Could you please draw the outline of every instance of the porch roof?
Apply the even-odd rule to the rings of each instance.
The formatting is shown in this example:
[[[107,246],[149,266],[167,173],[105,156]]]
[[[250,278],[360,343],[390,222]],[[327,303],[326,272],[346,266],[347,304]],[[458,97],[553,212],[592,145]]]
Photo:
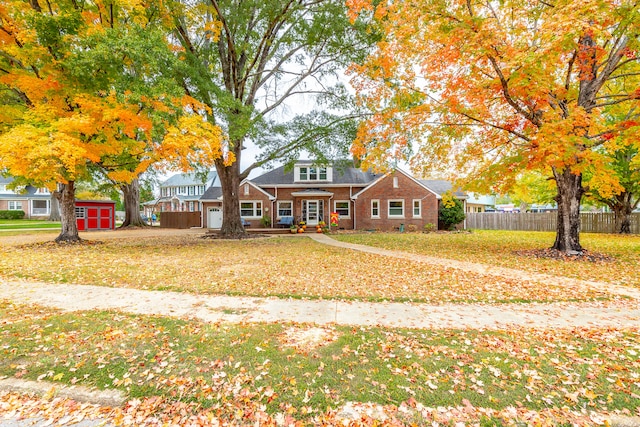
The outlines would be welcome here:
[[[291,193],[292,196],[297,197],[331,197],[335,194],[331,192],[318,189],[305,189],[305,190],[294,192]]]

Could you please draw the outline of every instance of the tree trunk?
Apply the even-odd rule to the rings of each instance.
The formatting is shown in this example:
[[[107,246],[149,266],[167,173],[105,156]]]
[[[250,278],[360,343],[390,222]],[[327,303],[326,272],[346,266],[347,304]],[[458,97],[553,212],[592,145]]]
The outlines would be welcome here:
[[[583,250],[579,241],[580,219],[580,204],[584,189],[582,186],[582,176],[573,174],[568,167],[560,171],[553,167],[553,171],[557,186],[558,193],[555,199],[558,205],[557,218],[557,231],[555,243],[552,248],[568,254],[580,254]]]
[[[51,194],[50,205],[50,215],[48,219],[50,221],[54,221],[56,222],[61,221],[60,206],[58,200],[55,195],[56,191]]]
[[[631,234],[631,214],[634,209],[634,207],[631,202],[631,193],[623,192],[615,197],[615,203],[608,204],[614,213],[615,217],[615,232],[622,234]]]
[[[123,193],[124,200],[125,218],[123,223],[120,228],[129,227],[144,227],[148,225],[143,220],[140,214],[140,186],[139,181],[136,177],[130,184],[121,184],[120,188]]]
[[[226,166],[220,163],[215,165],[216,167],[221,184],[223,199],[223,221],[220,233],[223,238],[235,238],[240,239],[247,235],[241,220],[240,211],[239,190],[240,180],[239,160],[236,160],[233,164]]]
[[[78,232],[75,209],[75,184],[73,180],[66,184],[58,184],[58,190],[54,194],[59,203],[61,214],[61,221],[62,229],[60,234],[55,240],[56,243],[76,243],[81,241]]]

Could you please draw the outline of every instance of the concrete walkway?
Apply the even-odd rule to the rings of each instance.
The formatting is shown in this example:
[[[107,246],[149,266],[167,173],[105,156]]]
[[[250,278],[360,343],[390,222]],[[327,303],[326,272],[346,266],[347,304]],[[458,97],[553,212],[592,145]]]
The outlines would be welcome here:
[[[22,303],[34,303],[70,311],[98,309],[118,310],[130,313],[194,318],[209,322],[265,322],[288,321],[320,324],[375,325],[390,327],[425,328],[469,328],[500,329],[508,326],[567,327],[640,327],[640,290],[601,283],[583,281],[484,265],[436,258],[340,242],[322,234],[308,234],[310,238],[324,244],[427,263],[498,276],[579,285],[586,287],[605,288],[608,292],[630,297],[636,300],[617,303],[600,304],[596,303],[518,304],[447,304],[437,305],[406,303],[378,303],[330,300],[310,300],[196,295],[176,292],[155,291],[82,285],[51,284],[0,278],[0,298]]]

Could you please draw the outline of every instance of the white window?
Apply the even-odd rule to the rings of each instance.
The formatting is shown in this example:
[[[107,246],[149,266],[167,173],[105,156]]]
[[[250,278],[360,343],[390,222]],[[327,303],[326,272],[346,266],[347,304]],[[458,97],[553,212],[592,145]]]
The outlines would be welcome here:
[[[194,211],[194,203],[195,202],[191,201],[189,203],[189,211],[192,212]]]
[[[188,193],[190,196],[195,195],[195,193],[196,187],[194,186],[189,186],[188,189]]]
[[[85,218],[85,208],[83,207],[76,207],[75,210],[76,218],[83,219]]]
[[[350,218],[350,202],[348,201],[335,201],[334,208],[334,212],[338,213],[341,219],[344,218]]]
[[[278,218],[285,216],[293,216],[293,202],[291,201],[279,201],[277,204],[277,212]]]
[[[380,204],[379,200],[371,200],[371,218],[380,218]]]
[[[250,191],[249,184],[245,184],[244,187],[244,195],[249,195]]]
[[[326,167],[305,166],[301,166],[296,168],[296,181],[303,181],[307,182],[314,181],[327,181],[331,180],[331,169]]]
[[[8,204],[8,210],[22,210],[22,201],[9,201]]]
[[[50,212],[49,207],[49,200],[33,200],[32,202],[31,211],[31,215],[40,216],[49,215]]]
[[[186,186],[183,186],[179,187],[179,193],[177,194],[186,195],[187,195],[187,191]]]
[[[413,217],[416,218],[421,218],[421,200],[419,199],[414,199],[413,202]]]
[[[204,185],[200,185],[199,187],[198,185],[198,190],[197,194],[200,195],[204,194],[205,190],[205,186]]]
[[[398,177],[393,177],[393,188],[399,188],[398,179]]]
[[[258,201],[244,201],[240,203],[241,216],[247,218],[262,218],[262,202]]]
[[[388,217],[391,218],[404,218],[404,200],[389,200],[388,203]]]

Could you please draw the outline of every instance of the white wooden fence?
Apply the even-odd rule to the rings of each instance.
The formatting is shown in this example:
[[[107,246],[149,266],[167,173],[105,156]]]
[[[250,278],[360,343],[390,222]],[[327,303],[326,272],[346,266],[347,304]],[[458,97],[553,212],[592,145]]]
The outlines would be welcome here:
[[[549,212],[547,213],[466,213],[466,225],[468,229],[520,230],[527,231],[556,231],[557,212]],[[616,233],[614,213],[581,213],[581,232],[602,233]],[[633,213],[631,217],[631,233],[636,234],[640,234],[640,213]]]

